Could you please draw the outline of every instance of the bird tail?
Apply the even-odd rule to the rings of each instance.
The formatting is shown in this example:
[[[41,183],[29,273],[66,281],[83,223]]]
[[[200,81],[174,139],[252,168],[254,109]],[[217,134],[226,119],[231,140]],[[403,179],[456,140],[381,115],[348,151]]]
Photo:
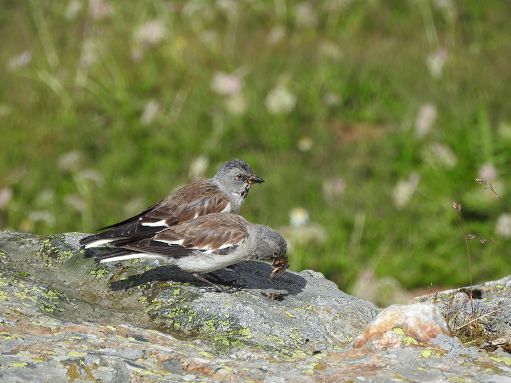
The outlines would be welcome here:
[[[96,252],[87,256],[93,257],[97,263],[105,263],[122,261],[132,259],[142,258],[149,259],[157,259],[161,258],[160,256],[137,252],[127,249],[120,248],[122,249],[110,249],[106,252]]]
[[[80,245],[84,247],[85,249],[103,246],[112,242],[118,239],[119,238],[105,238],[99,234],[94,234],[96,235],[91,235],[83,238],[79,240]]]

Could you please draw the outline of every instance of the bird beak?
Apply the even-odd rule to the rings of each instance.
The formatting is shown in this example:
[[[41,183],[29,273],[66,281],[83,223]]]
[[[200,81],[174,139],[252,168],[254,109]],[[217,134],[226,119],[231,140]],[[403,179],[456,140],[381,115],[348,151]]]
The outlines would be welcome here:
[[[263,183],[264,181],[263,179],[255,175],[253,175],[249,177],[248,180],[247,180],[250,186],[253,184],[259,183]]]

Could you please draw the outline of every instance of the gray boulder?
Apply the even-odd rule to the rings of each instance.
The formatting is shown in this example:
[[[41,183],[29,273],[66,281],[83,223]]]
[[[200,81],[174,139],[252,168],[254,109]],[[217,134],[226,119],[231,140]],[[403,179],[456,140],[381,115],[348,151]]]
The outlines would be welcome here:
[[[27,234],[0,232],[0,382],[155,382],[238,382],[251,381],[269,383],[294,382],[321,382],[464,381],[511,382],[511,358],[501,347],[490,353],[474,347],[468,347],[452,336],[440,335],[427,342],[413,339],[405,333],[407,322],[389,330],[396,340],[391,348],[373,340],[353,349],[351,340],[362,333],[365,324],[375,317],[377,310],[371,303],[344,294],[318,273],[307,271],[299,273],[287,272],[273,281],[267,280],[271,269],[268,265],[256,263],[240,264],[232,271],[222,271],[217,275],[234,286],[231,291],[219,293],[194,281],[189,275],[170,268],[137,262],[127,262],[106,267],[85,258],[76,244],[81,234],[66,234],[44,237]]]
[[[371,303],[343,293],[334,283],[325,279],[322,274],[312,271],[295,272],[287,271],[270,280],[271,266],[261,262],[246,262],[232,267],[232,271],[222,270],[215,275],[232,287],[225,292],[218,292],[196,280],[190,275],[170,266],[159,266],[138,260],[114,264],[97,264],[90,258],[85,258],[78,245],[81,234],[66,234],[44,237],[3,232],[0,237],[4,278],[17,279],[52,292],[56,299],[50,300],[36,294],[37,304],[58,319],[134,325],[157,330],[182,338],[199,337],[210,340],[218,347],[229,347],[250,344],[269,349],[295,349],[314,350],[349,344],[377,314],[377,308]],[[12,282],[8,294],[14,294],[18,287]]]
[[[491,350],[501,348],[511,352],[511,275],[498,280],[487,282],[473,286],[449,290],[426,296],[416,298],[414,302],[433,302],[440,310],[446,319],[453,334],[465,343]]]

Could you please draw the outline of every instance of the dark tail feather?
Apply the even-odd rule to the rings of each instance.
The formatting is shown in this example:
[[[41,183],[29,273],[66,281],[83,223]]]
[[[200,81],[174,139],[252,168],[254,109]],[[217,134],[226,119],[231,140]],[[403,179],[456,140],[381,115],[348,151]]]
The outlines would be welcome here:
[[[96,241],[107,240],[112,240],[108,244],[106,243],[103,245],[119,246],[125,243],[128,243],[152,236],[154,234],[162,230],[165,227],[157,227],[143,226],[135,222],[136,223],[127,224],[108,230],[102,233],[94,234],[83,238],[79,241],[81,246],[86,246]]]
[[[91,235],[83,238],[81,238],[79,242],[81,246],[84,246],[97,240],[101,238],[98,238],[98,235]]]
[[[95,250],[87,249],[86,252],[86,257],[93,257],[96,262],[98,263],[105,260],[118,257],[125,255],[134,253],[134,250],[122,249],[109,249],[106,248],[102,249],[93,249]]]

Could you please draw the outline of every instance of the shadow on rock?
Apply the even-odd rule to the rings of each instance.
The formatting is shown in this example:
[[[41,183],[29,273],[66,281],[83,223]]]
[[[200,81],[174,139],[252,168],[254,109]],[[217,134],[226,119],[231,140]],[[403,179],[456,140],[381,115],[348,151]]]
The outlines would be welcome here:
[[[266,263],[250,261],[234,265],[228,269],[224,269],[205,275],[211,280],[222,285],[233,287],[233,290],[240,289],[250,289],[273,290],[285,291],[287,295],[295,295],[301,292],[306,284],[306,280],[296,273],[286,271],[277,275],[272,280],[269,277],[272,271],[272,267]],[[160,266],[140,274],[132,275],[125,279],[115,281],[110,284],[111,289],[115,291],[123,290],[127,290],[152,281],[171,281],[190,284],[203,287],[208,285],[195,279],[190,273],[185,272],[174,266]]]

